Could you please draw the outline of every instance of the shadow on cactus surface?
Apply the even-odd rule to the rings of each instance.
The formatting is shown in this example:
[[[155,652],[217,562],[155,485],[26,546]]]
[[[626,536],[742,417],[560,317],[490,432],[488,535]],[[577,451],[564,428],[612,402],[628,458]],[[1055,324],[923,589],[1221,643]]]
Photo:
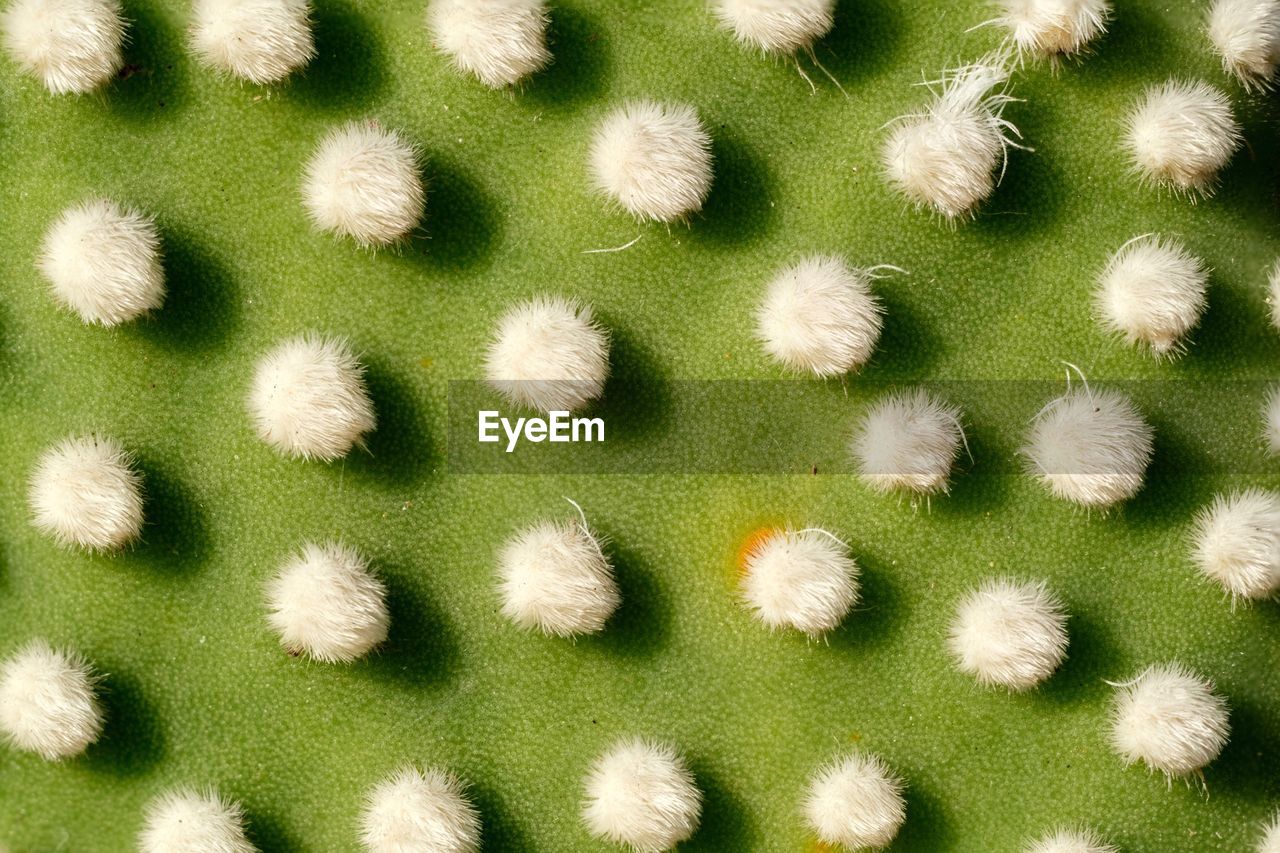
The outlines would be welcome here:
[[[739,48],[696,0],[556,0],[551,21],[555,64],[517,93],[487,91],[432,52],[419,2],[315,0],[319,55],[300,79],[271,90],[227,81],[194,64],[184,45],[187,3],[127,0],[129,73],[98,96],[53,98],[6,63],[0,73],[0,258],[0,653],[35,635],[79,648],[105,671],[106,736],[82,758],[56,765],[9,749],[0,753],[0,840],[16,851],[129,849],[147,800],[170,785],[212,785],[244,802],[254,840],[264,851],[353,849],[364,791],[403,762],[445,766],[470,781],[488,850],[601,850],[579,823],[580,781],[591,760],[620,734],[662,735],[682,747],[707,798],[701,830],[681,850],[813,850],[798,809],[813,767],[855,746],[878,753],[907,780],[908,818],[892,850],[1007,851],[1052,825],[1090,823],[1127,851],[1245,850],[1280,799],[1280,609],[1272,602],[1237,608],[1195,573],[1187,555],[1187,523],[1220,488],[1280,485],[1280,471],[1204,472],[1179,456],[1207,436],[1256,454],[1257,436],[1202,410],[1157,425],[1156,460],[1143,494],[1107,518],[1074,510],[991,458],[1023,427],[970,412],[970,461],[929,511],[872,494],[847,475],[460,475],[445,467],[449,381],[477,379],[492,323],[508,303],[548,291],[584,299],[617,334],[615,368],[625,382],[649,382],[653,397],[602,404],[626,442],[661,433],[679,379],[779,379],[754,339],[754,309],[770,272],[807,252],[845,253],[856,265],[893,264],[911,272],[876,284],[888,308],[886,333],[864,379],[1056,379],[1070,360],[1094,379],[1266,379],[1278,372],[1280,336],[1266,324],[1265,272],[1278,254],[1276,102],[1227,80],[1202,31],[1205,2],[1120,1],[1113,27],[1085,60],[1018,71],[1007,113],[1035,152],[1013,151],[1004,181],[975,221],[953,229],[905,207],[880,177],[881,126],[925,98],[916,82],[998,44],[984,0],[845,0],[818,55],[849,93],[816,76],[816,95],[790,65]],[[243,406],[254,360],[278,340],[311,329],[348,336],[365,357],[380,424],[365,453],[329,466],[282,460],[256,439]],[[170,297],[155,317],[115,330],[89,327],[53,306],[32,264],[42,232],[60,209],[96,193],[154,212],[163,234]],[[326,127],[369,116],[421,143],[431,190],[422,231],[404,250],[368,253],[311,230],[298,196],[302,165]],[[712,133],[718,173],[707,209],[687,227],[638,225],[592,194],[584,165],[591,129],[610,106],[639,96],[693,103]],[[521,633],[502,619],[493,585],[495,551],[508,534],[538,518],[568,516],[567,495],[610,540],[625,603],[602,636],[572,642]],[[390,588],[391,638],[378,656],[352,666],[328,666],[286,656],[264,622],[263,583],[301,540],[340,537],[365,551]],[[70,432],[107,431],[138,452],[148,490],[146,542],[115,558],[64,552],[30,527],[23,486],[40,449]],[[766,631],[737,602],[732,562],[742,539],[770,520],[821,525],[846,538],[864,570],[864,601],[827,643]],[[1108,680],[1172,658],[1211,676],[1232,705],[1233,739],[1196,788],[1123,766],[1107,745]],[[980,689],[951,666],[944,639],[957,597],[989,574],[1047,579],[1071,611],[1069,660],[1042,688],[1021,696]],[[1214,197],[1196,204],[1140,187],[1121,152],[1122,116],[1145,86],[1173,76],[1205,79],[1229,92],[1247,138]],[[1212,268],[1208,310],[1184,359],[1157,362],[1101,332],[1090,313],[1094,275],[1111,251],[1138,233],[1176,234]],[[778,431],[829,430],[832,409],[851,426],[871,398],[855,377],[847,383],[805,381],[816,404]],[[582,255],[641,236],[627,251]]]

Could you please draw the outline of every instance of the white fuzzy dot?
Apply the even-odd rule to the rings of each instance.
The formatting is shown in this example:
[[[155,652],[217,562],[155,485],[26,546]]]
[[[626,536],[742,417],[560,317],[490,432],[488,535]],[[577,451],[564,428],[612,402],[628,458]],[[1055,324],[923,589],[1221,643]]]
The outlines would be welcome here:
[[[1280,259],[1272,267],[1268,274],[1268,300],[1270,307],[1271,323],[1276,329],[1280,329]]]
[[[387,639],[390,618],[385,601],[385,587],[370,571],[364,557],[353,548],[340,543],[331,542],[323,544],[306,543],[298,554],[288,560],[267,587],[270,626],[279,633],[282,645],[291,654],[306,654],[314,659],[327,662],[350,662],[366,654]]]
[[[1271,391],[1264,406],[1263,415],[1264,422],[1263,437],[1269,453],[1273,455],[1280,455],[1280,386],[1276,386]]]
[[[30,480],[29,499],[35,527],[65,546],[78,546],[92,551],[105,552],[118,550],[136,541],[141,533],[144,517],[141,478],[135,469],[132,456],[113,438],[92,434],[81,437],[69,437],[45,451],[38,461]]]
[[[874,406],[859,424],[852,446],[860,477],[875,491],[883,493],[899,490],[925,496],[946,492],[952,467],[964,441],[960,409],[922,389],[918,388],[889,395]]]
[[[1272,83],[1280,58],[1280,0],[1216,0],[1210,11],[1208,21],[1208,34],[1223,63],[1225,70],[1236,77],[1248,88],[1264,88]]]
[[[1105,842],[1095,831],[1089,828],[1073,829],[1061,828],[1037,839],[1025,848],[1025,853],[1119,853],[1118,848]]]
[[[76,756],[99,738],[103,728],[103,712],[94,691],[98,678],[89,664],[76,652],[55,650],[42,640],[34,640],[3,663],[0,673],[0,725],[8,741],[16,748],[35,753],[50,761]]]
[[[869,288],[875,274],[870,270],[850,267],[842,258],[831,256],[813,256],[782,269],[768,285],[764,299],[757,312],[758,334],[770,356],[789,369],[825,377],[835,376],[859,369],[870,359],[883,327],[883,307]]]
[[[830,31],[834,23],[835,0],[737,0],[715,0],[713,11],[722,24],[731,29],[742,43],[771,53],[790,54],[809,48]]]
[[[500,319],[486,355],[485,372],[491,386],[512,403],[546,412],[554,410],[574,411],[601,396],[609,371],[609,339],[606,330],[596,322],[590,307],[574,300],[557,296],[542,296],[517,304]]]
[[[1265,599],[1280,591],[1280,495],[1254,488],[1216,496],[1212,504],[1199,512],[1193,526],[1193,557],[1203,575],[1221,586],[1235,598]]]
[[[586,798],[583,805],[583,818],[592,835],[610,842],[625,845],[640,853],[658,853],[672,848],[693,835],[699,823],[702,796],[690,771],[672,745],[638,738],[620,740],[595,762],[585,780]]]
[[[1053,57],[1078,53],[1105,31],[1111,11],[1111,0],[999,0],[1000,23],[1008,29],[1020,54]]]
[[[906,817],[906,806],[903,796],[903,782],[875,755],[853,754],[820,769],[811,779],[804,805],[804,813],[809,825],[823,845],[840,845],[849,849],[880,848],[889,845],[897,834]]]
[[[98,88],[114,78],[123,65],[122,45],[124,40],[125,24],[118,0],[15,0],[7,8],[0,20],[7,50],[24,72],[38,79],[54,94],[83,94]]]
[[[189,788],[180,788],[163,793],[147,805],[145,823],[139,838],[141,853],[253,853],[256,849],[246,837],[244,812],[240,804],[211,790],[201,793]]]
[[[1207,302],[1208,271],[1201,260],[1188,252],[1178,241],[1154,235],[1144,235],[1128,241],[1109,259],[1098,280],[1095,303],[1103,324],[1108,330],[1122,335],[1130,345],[1144,345],[1157,356],[1175,356],[1185,348],[1184,339],[1199,321]]]
[[[55,300],[62,306],[76,312],[84,322],[111,326],[130,320],[160,307],[164,301],[165,287],[159,236],[154,221],[139,212],[103,199],[93,199],[65,210],[45,233],[37,266],[50,285]]]
[[[1056,496],[1090,508],[1106,508],[1133,497],[1140,489],[1153,452],[1153,432],[1129,397],[1114,391],[1083,388],[1069,390],[1046,405],[1033,421],[1027,445],[1021,450],[1029,461],[1030,472]]]
[[[312,221],[318,228],[353,240],[362,247],[382,247],[404,240],[417,225],[424,214],[426,195],[419,167],[418,149],[394,131],[383,128],[371,120],[348,123],[333,129],[324,137],[306,167],[303,189],[304,202]]]
[[[545,40],[549,19],[545,0],[431,0],[427,10],[427,25],[437,47],[449,56],[458,69],[474,75],[485,85],[495,89],[515,84],[544,68],[552,59]]]
[[[638,101],[629,103],[609,114],[596,131],[590,150],[590,163],[596,186],[638,219],[673,222],[700,210],[710,190],[712,179],[711,140],[692,106]]]
[[[1257,848],[1257,853],[1280,853],[1280,812],[1278,812],[1263,826],[1263,834]]]
[[[199,59],[214,69],[257,84],[275,83],[304,67],[316,55],[308,0],[197,0],[193,9],[192,48]]]
[[[771,629],[792,628],[815,637],[835,628],[858,601],[858,567],[844,544],[826,530],[813,528],[800,530],[789,529],[772,531],[753,543],[745,555],[741,583],[744,599],[757,618]]]
[[[1196,773],[1218,755],[1227,742],[1230,732],[1227,703],[1213,691],[1213,684],[1180,664],[1172,663],[1151,666],[1130,682],[1118,685],[1113,709],[1111,742],[1116,752],[1129,764],[1140,761],[1172,778]]]
[[[972,676],[983,685],[1005,687],[1012,691],[1026,691],[1050,676],[1065,658],[1068,644],[1066,612],[1060,600],[1041,582],[1018,581],[1006,578],[991,578],[984,581],[960,602],[950,628],[948,644],[960,670]]]
[[[308,334],[284,341],[262,358],[257,365],[248,401],[249,409],[259,436],[271,447],[289,456],[330,461],[343,457],[376,427],[375,413],[365,383],[363,367],[344,339]]]
[[[504,615],[518,626],[564,637],[601,631],[621,601],[612,569],[598,541],[585,524],[576,520],[562,522],[543,521],[519,533],[504,546],[499,559],[499,588],[502,598]]]
[[[1004,107],[1011,99],[1006,90],[1010,72],[992,57],[980,63],[947,72],[940,82],[942,90],[924,112],[899,118],[883,149],[882,160],[889,183],[917,207],[929,207],[950,221],[974,214],[977,206],[991,195],[997,183],[997,175],[1011,142],[1008,134],[1017,135],[1016,128],[1001,116]]]
[[[479,814],[466,796],[463,783],[450,773],[437,769],[420,770],[406,766],[378,784],[368,795],[361,818],[361,840],[368,853],[472,853],[479,850],[481,827]]]
[[[1128,118],[1127,143],[1134,163],[1140,174],[1149,182],[1194,196],[1210,196],[1216,187],[1218,174],[1241,143],[1240,128],[1233,116],[1229,101],[1223,92],[1201,81],[1186,82],[1170,80],[1162,84],[1149,87]]]

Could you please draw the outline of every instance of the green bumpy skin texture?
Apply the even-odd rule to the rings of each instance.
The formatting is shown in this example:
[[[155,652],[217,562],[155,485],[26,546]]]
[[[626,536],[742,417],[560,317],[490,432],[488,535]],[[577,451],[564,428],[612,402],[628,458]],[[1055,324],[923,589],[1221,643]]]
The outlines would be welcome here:
[[[38,636],[79,649],[105,673],[106,736],[79,759],[56,764],[0,750],[0,841],[13,850],[128,850],[149,799],[172,785],[210,785],[243,801],[254,841],[264,850],[354,850],[363,793],[404,762],[444,766],[470,782],[488,850],[602,850],[580,824],[581,779],[592,759],[622,734],[662,735],[682,747],[706,797],[701,829],[681,850],[813,850],[799,810],[810,771],[845,749],[875,751],[907,781],[908,817],[893,850],[1006,851],[1056,825],[1090,823],[1127,851],[1246,849],[1280,797],[1280,611],[1274,603],[1235,607],[1192,569],[1184,536],[1194,510],[1231,485],[1280,486],[1277,474],[1194,475],[1183,454],[1204,439],[1256,452],[1258,423],[1200,410],[1156,421],[1156,458],[1140,497],[1105,519],[1054,501],[1035,481],[982,465],[1014,447],[1025,422],[967,413],[972,462],[928,511],[875,495],[846,476],[458,476],[444,470],[448,380],[478,378],[489,328],[506,304],[543,292],[588,300],[614,335],[614,373],[623,379],[778,379],[754,338],[754,308],[772,271],[808,252],[843,252],[856,264],[894,263],[911,273],[878,281],[888,325],[865,379],[1058,379],[1066,359],[1096,378],[1266,378],[1280,366],[1280,336],[1266,323],[1265,272],[1279,251],[1275,103],[1226,79],[1202,31],[1206,1],[1127,0],[1090,57],[1019,71],[1007,115],[1036,151],[1011,151],[1006,178],[975,221],[952,228],[906,207],[880,177],[881,126],[926,98],[917,82],[999,43],[984,0],[845,0],[817,55],[850,95],[822,80],[814,95],[791,63],[739,47],[698,0],[556,0],[550,30],[555,63],[516,92],[490,92],[432,50],[419,1],[316,0],[318,57],[300,77],[273,90],[241,85],[199,68],[185,48],[187,3],[134,0],[125,74],[99,96],[52,98],[8,63],[0,67],[0,497],[0,653]],[[281,459],[256,439],[243,405],[254,361],[279,339],[312,329],[348,336],[365,357],[380,425],[364,451],[329,466]],[[430,192],[423,233],[401,251],[369,253],[311,230],[298,195],[303,163],[328,126],[370,116],[422,143]],[[155,317],[107,331],[55,308],[33,266],[42,232],[62,208],[97,193],[154,213],[163,235],[170,294]],[[694,103],[715,139],[716,181],[705,210],[688,228],[635,224],[592,193],[584,162],[592,128],[611,106],[640,96]],[[571,642],[522,633],[502,620],[494,587],[495,554],[505,536],[540,517],[568,517],[567,494],[612,543],[624,604],[602,635]],[[263,584],[299,542],[336,537],[362,548],[389,586],[392,637],[380,654],[348,667],[287,657],[265,624]],[[30,526],[24,484],[41,449],[72,432],[109,432],[137,452],[148,495],[145,543],[117,557],[62,551]],[[1108,680],[1175,658],[1212,677],[1232,704],[1232,741],[1204,774],[1209,793],[1122,764],[1107,746]],[[762,629],[736,599],[733,554],[754,527],[788,521],[827,527],[848,541],[864,572],[861,606],[825,643]],[[1016,696],[980,689],[951,666],[944,640],[956,599],[992,573],[1046,579],[1071,611],[1069,660],[1039,690]],[[1139,185],[1122,151],[1123,116],[1145,86],[1172,76],[1202,78],[1229,91],[1247,137],[1213,198],[1196,204]],[[1137,233],[1176,234],[1213,269],[1208,310],[1184,359],[1158,362],[1104,334],[1091,315],[1092,280],[1110,252]],[[830,412],[852,424],[866,401],[854,380],[808,383],[796,430],[828,428]],[[683,415],[657,394],[605,403],[614,424],[640,442],[645,424]],[[581,255],[641,236],[626,252]]]

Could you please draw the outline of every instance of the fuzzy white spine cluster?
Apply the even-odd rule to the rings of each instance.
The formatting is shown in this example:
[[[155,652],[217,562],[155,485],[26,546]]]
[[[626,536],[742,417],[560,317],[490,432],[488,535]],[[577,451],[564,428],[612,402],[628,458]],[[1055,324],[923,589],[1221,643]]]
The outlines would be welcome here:
[[[1000,11],[999,22],[1009,31],[1020,56],[1027,54],[1054,58],[1080,53],[1091,42],[1105,32],[1112,10],[1110,0],[998,0]]]
[[[139,837],[141,853],[253,853],[256,849],[246,837],[245,818],[241,804],[212,790],[200,792],[190,788],[179,788],[163,793],[147,805],[144,827]]]
[[[1060,828],[1030,843],[1025,849],[1025,853],[1119,853],[1118,848],[1104,841],[1096,831],[1090,828]]]
[[[1280,455],[1280,385],[1272,389],[1264,406],[1263,415],[1264,423],[1263,436],[1268,452],[1273,455]]]
[[[1201,81],[1170,81],[1149,87],[1128,117],[1126,141],[1136,168],[1144,180],[1193,197],[1206,197],[1215,192],[1219,171],[1225,166],[1241,143],[1241,130],[1233,115],[1228,98],[1222,91]]]
[[[361,840],[368,853],[474,853],[480,849],[481,822],[479,814],[466,795],[464,784],[451,773],[433,768],[422,771],[414,767],[404,767],[374,787],[367,796],[361,819]]]
[[[892,772],[878,756],[856,753],[821,768],[811,779],[803,808],[807,822],[822,843],[854,850],[886,847],[893,841],[906,817],[906,807],[901,779]]]
[[[499,589],[503,602],[502,613],[519,627],[563,637],[599,632],[620,604],[620,595],[611,566],[598,540],[583,520],[543,521],[520,532],[505,545],[499,558]]]
[[[372,574],[364,557],[355,548],[336,542],[322,544],[306,543],[299,553],[290,558],[267,587],[268,619],[271,627],[279,634],[282,646],[291,654],[306,654],[313,659],[326,662],[350,662],[368,653],[387,638],[390,620],[384,584]]]
[[[161,306],[166,295],[160,241],[155,223],[143,214],[105,199],[92,199],[64,211],[45,234],[37,262],[38,268],[49,284],[55,301],[78,314],[85,323],[112,326],[138,317]]]
[[[39,79],[52,94],[84,94],[99,88],[114,78],[123,65],[122,49],[126,27],[119,0],[13,0],[0,18],[6,50],[24,72]]]
[[[395,131],[383,128],[374,121],[353,121],[333,129],[323,138],[306,167],[303,185],[303,197],[306,209],[316,227],[342,237],[350,237],[361,247],[377,248],[403,241],[418,224],[425,210],[426,194],[420,173],[418,148]]]
[[[715,0],[712,10],[722,25],[732,30],[737,39],[744,44],[769,53],[789,55],[809,48],[830,31],[834,23],[836,0]]]
[[[1179,663],[1152,665],[1131,681],[1118,685],[1112,713],[1111,744],[1127,765],[1142,761],[1150,770],[1163,772],[1170,778],[1187,776],[1198,772],[1221,752],[1229,737],[1228,707],[1224,699],[1215,693],[1213,684]]]
[[[66,438],[44,452],[33,471],[29,488],[29,501],[35,527],[64,546],[77,546],[95,552],[116,551],[136,541],[140,536],[144,520],[144,510],[141,478],[135,469],[132,456],[113,438],[91,434]]]
[[[639,738],[629,738],[618,742],[596,760],[585,779],[584,822],[593,835],[609,842],[626,845],[638,853],[659,853],[670,849],[692,836],[698,825],[701,811],[702,795],[685,763],[672,745]]]
[[[1233,598],[1266,599],[1280,591],[1280,495],[1253,487],[1227,495],[1216,495],[1213,503],[1199,512],[1193,525],[1193,557],[1201,573],[1207,578],[1221,585]]]
[[[745,556],[741,586],[744,599],[756,617],[771,629],[794,628],[814,638],[834,629],[858,601],[858,566],[843,543],[828,531],[816,528],[798,530],[790,529],[774,531],[753,546]]]
[[[545,0],[432,0],[427,9],[427,25],[437,47],[449,56],[459,70],[473,75],[485,85],[495,89],[516,84],[545,67],[552,58],[545,41],[549,17]]]
[[[1153,451],[1153,431],[1131,400],[1121,393],[1107,389],[1095,390],[1084,386],[1067,392],[1047,404],[1033,421],[1027,443],[1021,452],[1028,460],[1030,473],[1039,479],[1054,496],[1071,501],[1083,507],[1105,509],[1134,496],[1141,488]]]
[[[964,442],[960,409],[921,388],[891,394],[874,406],[861,421],[852,444],[852,450],[861,479],[877,492],[904,491],[921,497],[947,492],[952,467]]]
[[[345,340],[311,333],[284,341],[264,356],[257,365],[249,396],[248,405],[256,430],[263,441],[276,450],[291,457],[329,461],[343,457],[376,427],[375,413],[365,383],[363,366]]]
[[[6,661],[0,669],[0,729],[10,744],[19,749],[37,754],[50,761],[77,756],[97,740],[103,729],[103,712],[96,695],[97,676],[82,656],[75,652],[54,649],[42,639],[31,642]]]
[[[512,403],[545,412],[555,410],[573,411],[600,397],[609,373],[609,339],[607,331],[595,320],[591,308],[572,299],[556,296],[540,296],[512,307],[499,321],[486,355],[485,372],[491,386]]]
[[[1257,853],[1280,853],[1280,812],[1278,812],[1263,826],[1263,835],[1258,844]]]
[[[1207,302],[1208,271],[1204,263],[1176,240],[1149,234],[1133,238],[1112,255],[1099,277],[1095,297],[1095,305],[1104,326],[1110,331],[1122,335],[1129,344],[1146,346],[1156,356],[1176,356],[1184,350],[1186,337],[1199,321]]]
[[[1033,688],[1053,673],[1065,658],[1068,644],[1067,615],[1062,603],[1042,581],[1022,581],[1006,578],[988,578],[960,602],[950,628],[948,644],[960,670],[974,677],[981,685],[1005,687],[1011,691],[1023,691]]]
[[[977,206],[991,195],[997,183],[997,173],[1018,130],[1002,116],[1005,105],[1013,99],[1006,92],[1010,75],[1003,57],[991,56],[977,63],[947,72],[939,83],[941,90],[923,112],[898,118],[881,154],[888,182],[916,207],[928,207],[952,221],[975,214]]]
[[[712,180],[711,139],[691,105],[663,104],[650,101],[629,102],[609,114],[596,130],[590,149],[589,160],[595,186],[636,218],[670,223],[683,219],[700,210],[710,191]]]
[[[310,4],[308,0],[197,0],[193,9],[192,50],[203,63],[217,70],[256,84],[269,84],[279,82],[308,64],[316,55],[312,28]]]
[[[875,270],[852,267],[841,257],[816,255],[783,268],[768,285],[764,299],[757,312],[757,331],[767,353],[788,369],[824,377],[838,376],[859,369],[870,359],[883,327],[883,306],[872,292],[871,283],[876,276]]]
[[[1272,84],[1280,58],[1280,0],[1216,0],[1210,10],[1208,21],[1208,34],[1223,63],[1224,69],[1248,88],[1255,89],[1267,88]]]
[[[1270,307],[1271,324],[1280,331],[1280,260],[1276,260],[1268,274],[1268,300]]]

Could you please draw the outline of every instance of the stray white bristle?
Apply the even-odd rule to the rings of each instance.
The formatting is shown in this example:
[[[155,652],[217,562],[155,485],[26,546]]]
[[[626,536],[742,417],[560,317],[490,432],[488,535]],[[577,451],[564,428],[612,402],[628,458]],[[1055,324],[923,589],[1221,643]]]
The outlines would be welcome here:
[[[1263,826],[1263,834],[1257,849],[1257,853],[1280,853],[1280,812],[1278,812]]]
[[[1228,708],[1224,699],[1215,693],[1212,683],[1178,663],[1151,666],[1133,680],[1118,685],[1112,715],[1112,746],[1128,765],[1141,761],[1154,771],[1161,771],[1171,778],[1197,773],[1220,753],[1229,738]]]
[[[591,308],[572,299],[556,296],[541,296],[518,304],[507,311],[499,321],[485,358],[486,377],[491,386],[512,403],[545,412],[556,410],[575,411],[601,396],[609,373],[609,339],[607,331],[594,319]]]
[[[596,760],[585,780],[584,822],[593,835],[609,842],[626,845],[638,853],[657,853],[668,850],[692,836],[698,826],[702,797],[692,774],[674,748],[668,744],[639,738],[622,739]]]
[[[93,199],[65,210],[45,234],[37,262],[38,268],[49,284],[56,303],[78,314],[84,322],[110,326],[134,319],[161,306],[166,294],[160,240],[155,222],[138,211],[120,206],[106,199]]]
[[[1275,386],[1270,392],[1263,411],[1264,423],[1263,438],[1266,443],[1268,452],[1273,455],[1280,455],[1280,386]]]
[[[141,853],[255,853],[256,849],[246,836],[244,811],[240,803],[211,790],[200,792],[190,788],[181,788],[163,793],[146,807],[144,827],[139,837]]]
[[[885,847],[893,841],[906,817],[906,806],[903,794],[903,782],[875,755],[853,754],[820,769],[811,779],[803,808],[808,824],[824,845],[840,845],[851,850]]]
[[[1007,578],[988,578],[960,602],[949,631],[948,645],[961,671],[972,676],[982,685],[1004,687],[1012,691],[1024,691],[1032,688],[1050,676],[1065,659],[1068,645],[1067,616],[1062,603],[1042,581],[1020,581]]]
[[[323,662],[350,662],[368,653],[386,639],[390,622],[384,584],[372,574],[364,557],[352,547],[336,542],[322,544],[306,543],[298,554],[291,557],[267,587],[270,626],[280,635],[281,643],[290,654],[304,654]]]
[[[814,638],[835,628],[858,601],[858,567],[845,545],[830,532],[816,528],[798,530],[790,529],[772,531],[755,543],[745,554],[741,582],[742,593],[747,604],[757,618],[771,629],[794,628]]]
[[[924,112],[898,118],[881,154],[888,181],[915,207],[929,207],[950,221],[974,214],[978,205],[990,196],[997,183],[997,170],[1001,168],[1018,129],[1001,116],[1005,105],[1013,100],[1006,90],[1010,75],[1001,57],[989,57],[983,61],[946,72],[938,84],[942,88]]]
[[[1203,82],[1170,80],[1162,84],[1149,87],[1128,117],[1127,144],[1138,172],[1147,181],[1194,197],[1211,195],[1215,189],[1219,172],[1226,165],[1242,140],[1240,128],[1233,116],[1229,101],[1223,92]]]
[[[738,40],[745,44],[770,53],[793,54],[797,51],[809,48],[830,31],[834,23],[836,0],[716,0],[712,10],[721,23],[732,30]]]
[[[851,267],[840,257],[819,255],[807,258],[780,271],[768,285],[764,299],[757,312],[758,333],[768,354],[789,369],[822,377],[833,377],[859,369],[870,359],[883,327],[883,306],[870,289],[875,270]]]
[[[3,13],[0,24],[4,32],[5,47],[24,72],[39,79],[52,94],[83,94],[97,89],[115,77],[124,64],[122,50],[126,26],[118,0],[14,0]]]
[[[303,188],[305,206],[316,227],[343,237],[351,237],[360,247],[373,248],[385,246],[404,240],[418,224],[424,213],[426,197],[424,185],[420,174],[418,149],[394,131],[383,128],[373,121],[353,121],[333,129],[324,137],[306,167]]]
[[[1233,598],[1266,599],[1280,591],[1280,495],[1254,488],[1214,497],[1213,503],[1199,512],[1193,524],[1193,557],[1201,573],[1207,578],[1221,585]]]
[[[1059,57],[1078,53],[1105,31],[1112,10],[1110,0],[997,0],[1002,13],[997,20],[1009,31],[1020,56],[1026,54],[1036,56]]]
[[[1280,0],[1216,0],[1210,11],[1208,21],[1208,34],[1223,63],[1224,69],[1248,88],[1257,89],[1269,87],[1273,81],[1280,58]]]
[[[712,181],[711,139],[692,106],[638,101],[629,103],[609,114],[595,132],[589,159],[596,187],[638,219],[672,223],[700,210],[709,193]]]
[[[519,627],[564,637],[599,632],[620,604],[620,596],[612,568],[597,539],[583,521],[575,519],[567,521],[542,521],[520,532],[504,546],[499,559],[499,590],[503,600],[502,613]]]
[[[926,496],[947,492],[952,467],[965,440],[961,422],[961,409],[920,388],[890,394],[876,404],[865,416],[859,425],[851,447],[861,480],[877,492],[905,491],[915,495]]]
[[[1185,338],[1199,321],[1207,302],[1208,270],[1201,260],[1188,252],[1180,242],[1155,235],[1143,235],[1127,242],[1110,258],[1099,277],[1095,297],[1096,308],[1103,324],[1110,331],[1122,335],[1128,344],[1145,346],[1156,356],[1176,356],[1185,349]]]
[[[194,6],[191,45],[196,56],[207,65],[217,70],[256,84],[268,84],[280,81],[307,65],[316,55],[308,0],[197,0]]]
[[[95,552],[115,552],[139,539],[144,521],[144,507],[141,478],[135,469],[133,457],[113,438],[91,434],[80,437],[69,437],[57,443],[41,455],[30,480],[29,499],[35,527],[64,546],[77,546]]]
[[[1028,460],[1029,471],[1055,496],[1089,508],[1106,508],[1133,497],[1142,488],[1145,472],[1153,453],[1153,431],[1131,400],[1121,393],[1107,389],[1093,390],[1086,385],[1066,392],[1048,403],[1033,421],[1027,444],[1021,451]]]
[[[376,417],[366,386],[363,366],[344,339],[311,333],[284,341],[264,356],[257,365],[248,402],[254,424],[261,439],[274,449],[291,457],[331,461],[345,456],[353,446],[362,445],[363,436],[376,428]]]
[[[515,84],[544,68],[552,58],[545,41],[549,17],[545,0],[431,0],[427,9],[427,25],[437,47],[449,56],[459,70],[473,75],[488,87],[496,89]]]
[[[414,767],[404,767],[378,784],[368,793],[361,819],[361,840],[368,853],[473,853],[480,848],[481,823],[479,814],[466,795],[464,784],[455,776],[445,771],[433,768],[422,771]]]
[[[1119,853],[1119,849],[1103,840],[1097,832],[1090,828],[1060,828],[1030,843],[1025,849],[1025,853]]]
[[[82,656],[75,652],[56,650],[42,640],[34,640],[4,662],[0,670],[0,727],[10,745],[53,761],[78,755],[99,738],[103,728],[103,712],[95,692],[98,677]]]

